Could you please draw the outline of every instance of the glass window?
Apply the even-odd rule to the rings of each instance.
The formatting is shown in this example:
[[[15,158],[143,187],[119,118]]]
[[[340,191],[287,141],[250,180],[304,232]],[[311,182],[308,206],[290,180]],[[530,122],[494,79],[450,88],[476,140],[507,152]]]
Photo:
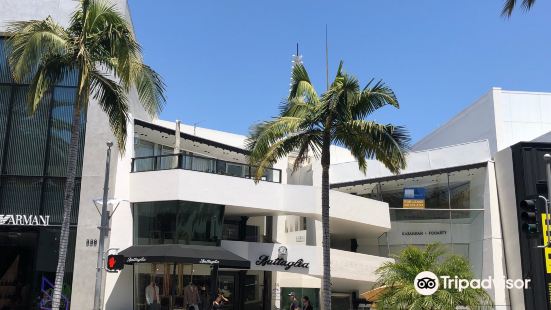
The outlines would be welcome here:
[[[450,189],[450,203],[452,209],[484,209],[484,199],[486,175],[486,168],[478,168],[474,169],[464,170],[451,172],[449,175]]]
[[[320,293],[320,288],[310,288],[288,287],[281,287],[281,302],[280,309],[289,309],[291,304],[288,294],[292,292],[295,292],[297,299],[301,304],[303,296],[308,296],[311,303],[314,309],[320,309],[320,301],[319,297]]]
[[[0,214],[32,214],[36,215],[40,214],[40,202],[42,186],[42,178],[37,177],[33,178],[3,177],[2,180],[2,196],[0,202]]]
[[[392,180],[381,182],[379,187],[382,199],[389,204],[392,229],[378,238],[380,254],[386,256],[399,253],[402,249],[410,245],[422,247],[431,243],[440,243],[446,246],[451,253],[462,255],[470,261],[474,272],[479,275],[482,269],[482,244],[484,223],[484,203],[486,168],[460,170],[447,173]],[[369,195],[377,190],[377,182],[366,186]],[[409,198],[414,202],[406,202]]]
[[[264,284],[264,272],[260,271],[254,271],[248,270],[244,278],[243,288],[244,310],[251,310],[262,309]]]
[[[2,161],[4,150],[5,145],[7,128],[9,109],[10,109],[10,105],[11,87],[5,86],[0,85],[0,167],[2,167]],[[0,60],[1,63],[1,57]]]
[[[195,244],[214,245],[220,238],[223,225],[224,206],[204,203],[181,201],[170,201],[166,202],[158,202],[138,203],[134,204],[134,244],[138,245],[161,244]]]
[[[151,142],[140,139],[135,139],[135,157],[139,157],[154,156],[155,150],[155,144]],[[154,158],[145,158],[143,159],[135,159],[134,164],[134,171],[138,172],[141,171],[149,171],[153,170],[154,164]]]
[[[44,171],[44,167],[47,133],[50,96],[49,94],[43,99],[37,111],[33,115],[29,114],[27,99],[27,87],[14,87],[15,95],[12,110],[12,118],[10,123],[8,149],[5,166],[7,174],[16,175],[41,176]],[[32,151],[29,151],[29,146],[32,146]]]
[[[186,286],[193,285],[197,287],[199,298],[199,306],[205,305],[205,309],[209,302],[209,292],[211,269],[209,265],[191,264],[157,263],[142,263],[134,265],[134,309],[147,309],[148,298],[146,298],[146,291],[149,290],[149,303],[152,298],[151,292],[153,291],[151,284],[153,281],[158,291],[158,301],[162,309],[184,309],[184,294]]]
[[[8,65],[7,57],[5,45],[5,38],[0,38],[0,83],[11,83],[12,81],[12,77],[9,66]]]
[[[59,178],[45,178],[43,201],[43,214],[50,216],[50,223],[55,224],[62,224],[63,208],[63,201],[65,185],[65,179]],[[71,224],[77,224],[78,218],[78,210],[80,195],[79,197],[80,187],[80,180],[75,180],[75,187],[73,199],[73,205],[71,213]],[[99,214],[98,216],[98,222],[99,220]]]
[[[70,143],[73,112],[73,105],[75,101],[77,93],[75,88],[55,87],[53,94],[53,98],[49,131],[49,142],[47,176],[65,176],[66,174],[68,159],[68,152]],[[77,175],[81,176],[82,160],[82,152],[84,145],[84,139],[80,138],[78,166]],[[85,134],[85,113],[81,114],[81,129],[80,134],[82,138]]]

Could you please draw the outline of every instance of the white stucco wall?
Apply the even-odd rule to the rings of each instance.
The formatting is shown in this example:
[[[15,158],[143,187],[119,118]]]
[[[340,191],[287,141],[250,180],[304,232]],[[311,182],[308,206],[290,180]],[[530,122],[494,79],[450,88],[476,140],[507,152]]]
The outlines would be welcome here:
[[[169,170],[133,173],[130,177],[130,185],[132,189],[130,196],[131,202],[141,202],[174,200],[193,201],[226,205],[226,215],[298,215],[321,220],[321,189],[316,187],[299,185],[293,185],[265,182],[255,183],[249,179],[185,170]],[[330,200],[331,208],[330,213],[333,223],[333,233],[355,236],[359,234],[378,234],[382,233],[390,228],[390,219],[386,203],[340,192],[331,190]]]
[[[457,144],[481,140],[489,140],[491,152],[495,153],[497,144],[496,141],[496,135],[494,111],[494,107],[493,103],[495,94],[500,92],[500,88],[493,88],[450,120],[436,129],[425,137],[413,145],[413,150],[417,151],[441,147],[449,145]]]
[[[534,92],[512,91],[502,90],[498,97],[496,95],[496,118],[500,121],[502,128],[498,128],[497,145],[497,151],[501,150],[522,141],[530,141],[542,135],[551,131],[551,118],[548,116],[551,115],[551,93]]]
[[[489,142],[486,140],[477,141],[447,146],[432,149],[410,152],[407,156],[407,165],[406,169],[402,170],[400,174],[405,174],[475,164],[488,161],[491,157]],[[358,168],[358,165],[356,161],[332,164],[330,168],[330,183],[333,184],[384,177],[393,175],[386,167],[376,160],[369,160],[366,173],[362,173]]]
[[[501,88],[494,88],[450,120],[419,141],[413,146],[413,150],[421,150],[453,144],[461,143],[484,139],[489,141],[492,155],[501,150],[522,141],[531,141],[539,136],[551,131],[551,120],[548,116],[551,112],[551,93],[502,90]]]

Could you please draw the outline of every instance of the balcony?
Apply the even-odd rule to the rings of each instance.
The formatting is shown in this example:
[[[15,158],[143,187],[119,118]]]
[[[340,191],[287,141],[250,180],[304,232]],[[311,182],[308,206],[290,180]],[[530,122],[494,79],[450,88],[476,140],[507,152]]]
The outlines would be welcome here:
[[[175,169],[179,169],[195,171],[236,177],[250,179],[257,173],[257,167],[241,163],[225,161],[218,159],[181,153],[177,154],[170,154],[153,156],[137,157],[132,159],[131,168],[131,172],[138,172],[155,171]],[[260,179],[262,181],[277,183],[281,183],[282,174],[280,169],[266,168],[264,174]]]
[[[225,216],[265,216],[294,215],[321,220],[321,188],[311,186],[282,184],[268,181],[255,183],[250,179],[215,173],[207,173],[183,169],[167,169],[155,171],[129,173],[129,201],[133,203],[164,201],[190,201],[221,205],[225,206]],[[330,196],[331,209],[329,214],[332,220],[331,233],[342,238],[359,238],[366,235],[378,236],[390,229],[390,220],[388,204],[383,202],[365,198],[332,190]]]

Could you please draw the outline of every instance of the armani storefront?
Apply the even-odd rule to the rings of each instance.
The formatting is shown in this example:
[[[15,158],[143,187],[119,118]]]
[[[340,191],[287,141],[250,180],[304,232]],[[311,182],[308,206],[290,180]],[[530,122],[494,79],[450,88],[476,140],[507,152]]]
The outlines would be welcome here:
[[[63,207],[63,194],[66,176],[67,156],[70,137],[71,119],[76,93],[76,74],[70,74],[47,92],[34,114],[29,114],[27,102],[28,85],[24,83],[16,83],[12,78],[6,58],[4,46],[5,38],[0,37],[0,287],[0,309],[36,309],[41,306],[48,307],[51,295],[58,255],[60,226]],[[73,208],[71,215],[71,230],[62,300],[65,306],[70,303],[76,229],[80,191],[81,169],[86,113],[82,114],[82,129]]]

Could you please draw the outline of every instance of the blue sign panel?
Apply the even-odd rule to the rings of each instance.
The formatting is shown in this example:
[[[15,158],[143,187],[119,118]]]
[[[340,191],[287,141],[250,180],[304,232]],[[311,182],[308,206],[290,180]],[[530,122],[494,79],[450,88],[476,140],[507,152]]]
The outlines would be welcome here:
[[[424,200],[426,196],[426,192],[425,188],[404,188],[404,195],[403,199],[409,199],[420,200]]]

